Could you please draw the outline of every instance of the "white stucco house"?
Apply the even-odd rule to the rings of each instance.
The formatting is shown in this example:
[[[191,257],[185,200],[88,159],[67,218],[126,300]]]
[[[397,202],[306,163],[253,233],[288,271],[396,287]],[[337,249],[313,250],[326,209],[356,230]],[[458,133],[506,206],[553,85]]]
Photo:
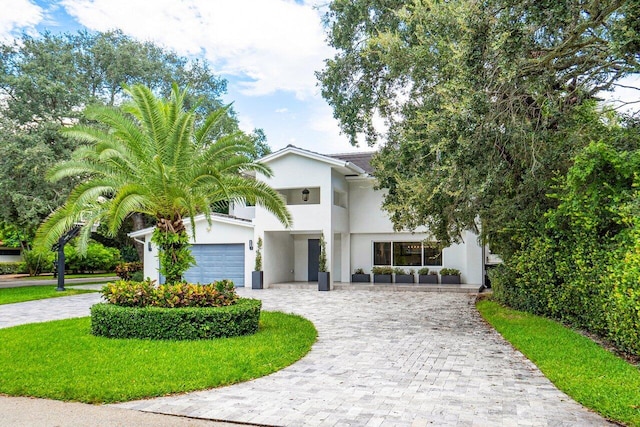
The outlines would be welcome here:
[[[374,266],[391,266],[416,271],[424,266],[437,271],[444,267],[460,269],[463,283],[481,285],[483,281],[485,254],[474,233],[468,232],[463,237],[464,243],[455,244],[439,252],[425,244],[428,234],[423,232],[395,232],[388,216],[381,208],[384,192],[374,190],[375,180],[371,175],[370,159],[372,153],[359,153],[323,155],[290,145],[259,160],[271,168],[273,176],[268,178],[259,174],[256,179],[263,180],[282,195],[293,218],[293,225],[286,230],[271,213],[259,207],[231,205],[230,215],[215,215],[211,226],[202,215],[196,218],[196,233],[192,248],[198,265],[188,271],[185,278],[190,281],[204,283],[225,278],[232,279],[237,286],[251,286],[251,272],[254,267],[257,238],[263,238],[262,255],[265,287],[279,283],[317,281],[319,238],[323,233],[326,243],[328,268],[332,282],[349,282],[355,269],[361,268],[368,274]],[[132,232],[130,236],[145,243],[144,275],[159,281],[157,250],[150,241],[153,228]]]

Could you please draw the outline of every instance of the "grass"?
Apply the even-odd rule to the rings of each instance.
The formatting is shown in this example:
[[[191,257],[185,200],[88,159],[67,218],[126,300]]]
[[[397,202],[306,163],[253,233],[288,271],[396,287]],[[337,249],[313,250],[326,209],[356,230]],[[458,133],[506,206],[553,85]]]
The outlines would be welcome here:
[[[83,293],[96,292],[91,290],[86,290],[65,288],[65,291],[56,291],[56,287],[54,284],[50,286],[29,286],[10,288],[0,288],[0,305],[36,300],[74,295]]]
[[[632,426],[640,426],[640,369],[606,350],[588,338],[552,320],[506,308],[492,301],[484,300],[476,305],[483,317],[508,341],[528,358],[561,390],[583,405],[599,413],[605,417]]]
[[[90,317],[24,325],[0,330],[0,393],[16,396],[27,396],[92,403],[110,403],[218,387],[257,378],[279,370],[302,358],[310,349],[316,339],[317,333],[312,323],[299,316],[275,312],[262,312],[259,331],[254,335],[224,339],[193,341],[164,341],[111,339],[90,335]]]

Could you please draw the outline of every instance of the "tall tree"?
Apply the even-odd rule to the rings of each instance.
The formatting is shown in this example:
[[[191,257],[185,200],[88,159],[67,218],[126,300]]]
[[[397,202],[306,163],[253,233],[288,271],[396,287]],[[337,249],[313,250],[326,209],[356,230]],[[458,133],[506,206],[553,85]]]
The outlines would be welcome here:
[[[102,126],[77,125],[64,131],[66,135],[80,139],[90,144],[75,150],[72,160],[53,167],[49,176],[53,181],[74,176],[86,177],[72,191],[67,201],[46,220],[38,231],[37,242],[47,248],[78,221],[85,221],[86,225],[80,235],[84,244],[88,240],[90,227],[97,222],[107,222],[109,234],[115,235],[127,217],[133,213],[142,213],[154,217],[158,223],[152,239],[159,245],[161,272],[169,283],[180,281],[183,274],[193,261],[189,251],[189,238],[185,230],[184,219],[189,218],[195,236],[194,216],[203,212],[211,222],[212,205],[230,200],[250,202],[264,207],[271,212],[285,225],[290,224],[290,216],[279,194],[263,182],[244,176],[248,172],[258,172],[270,176],[270,171],[267,166],[251,161],[256,146],[241,132],[231,133],[213,140],[211,134],[226,116],[226,109],[222,108],[213,112],[197,127],[195,109],[185,110],[186,93],[174,86],[170,100],[165,101],[155,97],[150,89],[141,85],[135,85],[125,91],[133,98],[131,102],[118,109],[101,106],[88,107],[86,111],[87,118]]]
[[[368,143],[384,142],[374,161],[379,185],[389,190],[383,206],[390,212],[396,227],[412,229],[425,223],[443,244],[458,240],[463,229],[481,229],[483,237],[505,255],[513,250],[512,238],[516,232],[535,223],[552,202],[545,197],[554,176],[566,172],[572,156],[587,142],[583,135],[593,130],[588,120],[599,120],[594,101],[599,91],[611,89],[623,76],[640,71],[640,4],[630,0],[544,1],[514,0],[458,0],[446,2],[435,0],[334,0],[325,19],[329,29],[329,42],[339,51],[319,75],[325,97],[332,106],[343,130],[355,145],[362,134]],[[378,116],[387,123],[383,132],[373,124]]]
[[[32,236],[39,223],[62,203],[72,185],[72,178],[52,184],[45,180],[45,171],[53,165],[68,159],[78,142],[58,132],[61,127],[84,119],[81,113],[85,106],[93,104],[117,105],[127,99],[121,85],[144,84],[158,95],[169,96],[173,81],[190,88],[185,100],[187,107],[195,106],[200,121],[209,112],[222,106],[221,95],[226,91],[226,81],[212,73],[206,62],[187,59],[151,43],[138,42],[118,31],[103,33],[54,34],[46,32],[36,37],[26,35],[12,43],[0,43],[0,156],[3,160],[0,164],[0,220],[16,226],[27,236]],[[211,131],[212,137],[239,130],[233,109],[228,109],[226,114]],[[145,225],[141,217],[133,215],[136,230]]]

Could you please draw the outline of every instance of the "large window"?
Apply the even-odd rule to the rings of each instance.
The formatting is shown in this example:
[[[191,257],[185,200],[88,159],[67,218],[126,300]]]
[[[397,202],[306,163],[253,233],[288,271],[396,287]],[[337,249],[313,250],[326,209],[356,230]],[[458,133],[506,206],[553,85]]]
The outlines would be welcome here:
[[[442,266],[442,251],[437,248],[435,244],[425,244],[419,241],[417,242],[373,242],[373,264],[379,266],[408,266],[412,267],[429,266]]]
[[[421,266],[422,252],[422,244],[419,242],[393,242],[393,265],[400,266]]]

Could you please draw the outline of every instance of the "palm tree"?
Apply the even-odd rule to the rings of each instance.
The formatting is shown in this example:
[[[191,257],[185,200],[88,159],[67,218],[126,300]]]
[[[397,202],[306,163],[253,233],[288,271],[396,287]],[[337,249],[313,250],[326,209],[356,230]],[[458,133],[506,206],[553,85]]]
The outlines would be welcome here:
[[[196,116],[194,110],[186,111],[184,105],[186,91],[179,91],[175,84],[169,100],[158,99],[147,87],[136,85],[126,89],[132,100],[119,108],[93,106],[86,108],[85,117],[96,122],[97,126],[77,125],[65,130],[66,134],[89,144],[76,149],[71,160],[53,167],[47,176],[52,182],[67,177],[81,177],[81,181],[71,192],[65,204],[52,213],[39,228],[36,237],[37,244],[49,247],[61,236],[79,222],[85,224],[80,235],[80,249],[85,245],[90,235],[91,226],[100,222],[106,222],[109,234],[114,235],[128,216],[135,213],[143,213],[156,218],[157,224],[152,239],[160,248],[160,270],[169,284],[180,281],[183,274],[194,262],[189,249],[189,237],[185,230],[184,221],[188,216],[195,236],[194,216],[203,212],[210,223],[213,207],[232,201],[244,201],[262,206],[272,213],[286,226],[290,226],[290,216],[282,199],[277,192],[264,183],[248,176],[255,171],[270,177],[270,168],[251,160],[254,146],[242,132],[231,133],[212,141],[209,135],[226,116],[227,108],[213,111],[200,126],[195,126]]]

